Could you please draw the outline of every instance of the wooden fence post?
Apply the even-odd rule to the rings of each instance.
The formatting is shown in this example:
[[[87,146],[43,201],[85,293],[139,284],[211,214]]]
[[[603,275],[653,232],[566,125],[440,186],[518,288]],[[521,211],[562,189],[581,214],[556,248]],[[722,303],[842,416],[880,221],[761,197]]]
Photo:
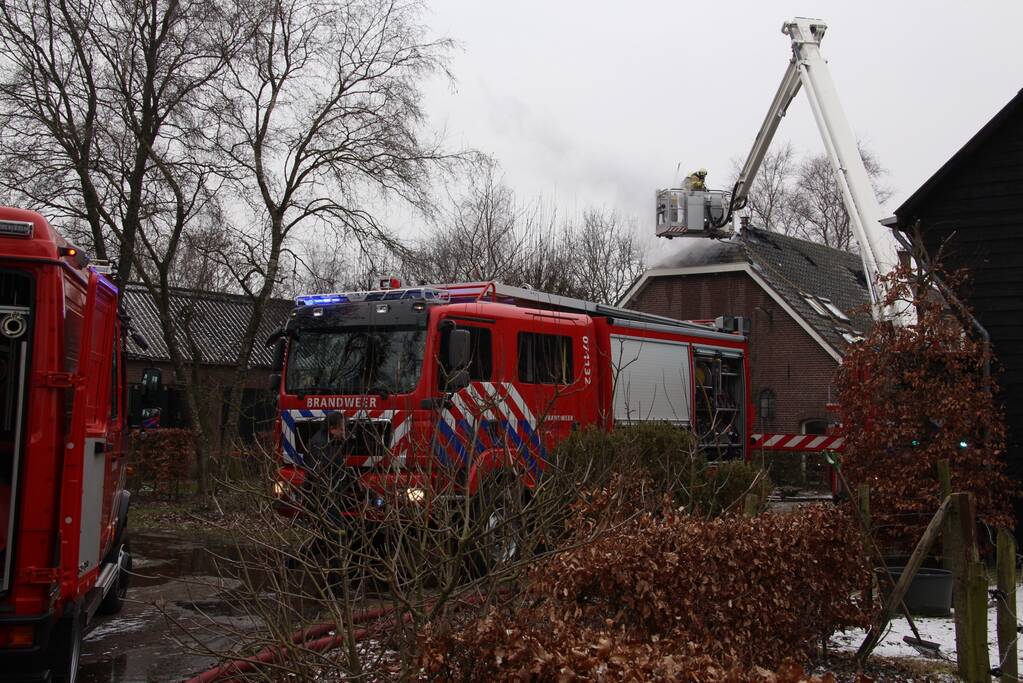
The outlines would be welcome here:
[[[744,501],[744,512],[747,517],[753,517],[757,515],[760,504],[759,496],[753,493],[746,494]]]
[[[967,683],[986,683],[990,681],[990,666],[988,650],[987,625],[987,608],[988,598],[986,568],[983,562],[970,562],[967,581],[969,622],[968,626],[971,672],[966,676]]]
[[[962,510],[965,494],[956,493],[949,497],[952,503],[947,521],[944,551],[951,560],[953,576],[953,601],[955,636],[957,659],[957,670],[960,677],[965,678],[970,658],[965,646],[966,640],[966,626],[969,622],[965,607],[966,603],[964,555],[960,533]]]
[[[860,516],[860,521],[864,537],[865,554],[869,557],[872,556],[868,547],[871,541],[870,488],[868,484],[860,484],[858,488],[858,500]],[[863,594],[863,599],[864,605],[870,606],[872,601],[874,574],[872,571],[867,578],[867,582]]]
[[[954,533],[951,516],[947,521],[942,536],[942,565],[945,570],[952,571],[954,563],[952,555],[951,548],[955,543],[949,537]],[[937,468],[941,499],[945,501],[952,493],[949,460],[940,460],[937,464]]]
[[[1016,616],[1017,612],[1016,591],[1016,544],[1012,532],[1004,528],[999,528],[997,538],[997,587],[1001,594],[997,602],[997,626],[999,659],[1004,677],[1008,680],[1018,680],[1018,666],[1017,625]]]
[[[870,487],[866,484],[861,484],[858,488],[858,497],[861,520],[865,532],[869,534],[871,525],[870,502]]]
[[[901,604],[913,578],[923,562],[924,558],[938,536],[947,516],[951,503],[949,499],[942,503],[924,531],[893,589],[885,601],[884,606],[871,625],[863,642],[857,652],[856,657],[857,662],[862,664],[877,644],[896,609]]]
[[[968,683],[989,682],[987,647],[986,592],[986,576],[984,566],[980,563],[975,534],[976,525],[974,497],[969,493],[956,493],[951,496],[951,519],[948,526],[951,543],[950,554],[953,560],[953,594],[958,673]]]

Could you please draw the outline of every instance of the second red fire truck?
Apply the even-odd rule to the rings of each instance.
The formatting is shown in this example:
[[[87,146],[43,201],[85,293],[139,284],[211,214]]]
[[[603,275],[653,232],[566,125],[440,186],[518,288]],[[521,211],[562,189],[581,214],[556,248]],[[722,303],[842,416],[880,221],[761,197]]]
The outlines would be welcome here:
[[[346,465],[359,476],[349,478],[360,496],[381,506],[395,490],[413,500],[424,497],[440,472],[461,471],[460,480],[472,491],[483,474],[507,465],[507,454],[513,454],[527,482],[540,474],[549,450],[573,430],[591,424],[603,429],[643,421],[665,421],[693,430],[710,460],[746,457],[752,420],[744,322],[741,318],[723,318],[713,322],[686,322],[491,282],[404,288],[392,279],[374,291],[300,296],[286,326],[273,337],[279,382],[279,438],[286,482],[299,483],[330,413],[339,412],[347,416]]]

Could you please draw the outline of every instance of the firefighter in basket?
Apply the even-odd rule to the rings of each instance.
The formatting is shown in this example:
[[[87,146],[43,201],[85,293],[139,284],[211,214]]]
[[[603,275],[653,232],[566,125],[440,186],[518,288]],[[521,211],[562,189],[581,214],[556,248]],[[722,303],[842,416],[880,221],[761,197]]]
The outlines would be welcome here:
[[[705,191],[706,189],[705,179],[708,173],[708,172],[704,167],[688,175],[683,182],[683,189],[690,191]]]

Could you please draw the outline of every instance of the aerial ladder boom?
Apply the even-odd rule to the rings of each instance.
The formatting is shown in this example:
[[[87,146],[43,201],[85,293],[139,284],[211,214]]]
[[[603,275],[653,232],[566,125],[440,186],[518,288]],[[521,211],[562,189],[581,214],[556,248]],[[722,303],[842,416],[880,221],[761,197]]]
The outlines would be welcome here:
[[[905,323],[910,315],[893,307],[883,307],[884,292],[880,290],[879,277],[888,274],[897,267],[899,260],[897,243],[893,235],[880,222],[884,217],[858,148],[858,144],[842,108],[826,62],[820,51],[820,43],[826,30],[826,23],[817,19],[796,18],[783,25],[782,32],[791,38],[793,54],[782,81],[735,185],[729,205],[730,211],[744,208],[753,181],[762,163],[782,117],[801,87],[805,91],[849,215],[851,230],[859,245],[875,320],[890,320],[896,324]]]

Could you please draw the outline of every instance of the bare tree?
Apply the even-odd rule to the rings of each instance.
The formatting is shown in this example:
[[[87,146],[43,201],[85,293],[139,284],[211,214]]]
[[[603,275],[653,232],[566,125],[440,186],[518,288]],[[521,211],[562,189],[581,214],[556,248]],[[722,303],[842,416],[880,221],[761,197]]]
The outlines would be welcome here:
[[[851,232],[848,213],[829,158],[824,154],[798,157],[791,143],[784,143],[768,153],[751,187],[747,203],[754,224],[767,230],[796,236],[847,251],[855,251],[857,246]],[[871,151],[861,145],[860,152],[880,203],[887,202],[893,191],[883,183],[886,171]],[[737,175],[740,165],[736,161],[733,171]]]
[[[793,182],[798,170],[796,151],[790,142],[785,142],[767,153],[749,192],[747,203],[754,224],[767,230],[787,234],[794,224],[791,203],[793,192]],[[733,174],[730,186],[734,184],[743,163],[736,158],[733,162]]]
[[[626,290],[645,270],[645,259],[637,236],[638,230],[634,220],[629,226],[614,211],[598,210],[587,210],[583,215],[581,228],[570,232],[570,245],[571,261],[577,286],[582,292],[582,298],[601,303],[615,303]]]
[[[212,160],[196,142],[207,123],[198,106],[246,36],[235,4],[208,0],[71,0],[41,4],[28,0],[0,1],[0,184],[13,197],[72,227],[73,236],[82,239],[99,258],[116,257],[116,279],[123,283],[134,275],[142,280],[156,303],[162,334],[177,375],[185,381],[203,485],[210,435],[206,411],[201,408],[198,364],[203,362],[189,336],[189,317],[173,306],[171,284],[178,278],[188,227],[207,211],[216,194]]]
[[[586,211],[578,221],[561,221],[556,207],[539,199],[521,204],[501,177],[498,162],[488,158],[475,171],[463,192],[449,197],[450,208],[442,214],[441,222],[403,256],[403,273],[413,282],[499,281],[516,286],[526,286],[550,293],[585,298],[604,303],[613,303],[644,269],[644,254],[635,223],[623,221],[613,210],[597,209]]]
[[[522,237],[521,249],[515,254],[514,275],[509,284],[528,286],[544,292],[576,297],[586,297],[586,292],[579,286],[578,273],[574,263],[572,226],[566,223],[559,223],[557,207],[544,204],[539,200],[524,217],[521,226]]]
[[[170,161],[195,119],[189,119],[195,96],[223,69],[226,53],[239,42],[238,26],[229,4],[200,0],[139,0],[122,4],[94,0],[37,4],[29,0],[0,1],[1,74],[0,107],[4,133],[0,138],[0,184],[29,204],[87,230],[88,244],[100,259],[116,255],[117,279],[127,281],[134,265],[138,235],[152,215],[163,208],[152,183],[166,187]],[[161,159],[169,166],[160,170]]]
[[[410,280],[416,282],[440,282],[508,280],[513,272],[515,257],[524,245],[519,228],[528,208],[518,205],[511,189],[502,179],[498,162],[485,156],[469,170],[466,188],[456,194],[448,190],[447,207],[441,211],[437,225],[405,255],[403,271]]]
[[[379,279],[402,273],[401,258],[394,251],[371,243],[346,245],[339,247],[331,245],[323,236],[316,234],[293,249],[288,264],[290,272],[274,295],[279,296],[294,296],[301,293],[358,291],[372,289],[378,286]]]
[[[271,0],[258,6],[253,38],[232,64],[208,112],[217,120],[209,140],[230,163],[229,181],[238,201],[224,226],[232,238],[220,255],[238,287],[252,300],[252,309],[236,358],[235,385],[241,387],[268,301],[283,278],[282,267],[300,226],[315,225],[331,230],[335,244],[348,239],[398,246],[367,207],[372,196],[395,196],[423,210],[428,210],[430,172],[450,158],[422,134],[421,84],[424,77],[442,70],[450,41],[429,39],[419,21],[421,3],[390,0]],[[230,440],[237,431],[242,392],[232,391],[225,434]]]
[[[857,244],[852,234],[849,216],[829,158],[824,153],[803,159],[798,168],[794,185],[794,191],[789,209],[794,219],[794,232],[799,236],[831,247],[848,251],[857,251]],[[880,203],[884,204],[893,192],[881,182],[886,172],[874,155],[861,145],[860,152]]]

